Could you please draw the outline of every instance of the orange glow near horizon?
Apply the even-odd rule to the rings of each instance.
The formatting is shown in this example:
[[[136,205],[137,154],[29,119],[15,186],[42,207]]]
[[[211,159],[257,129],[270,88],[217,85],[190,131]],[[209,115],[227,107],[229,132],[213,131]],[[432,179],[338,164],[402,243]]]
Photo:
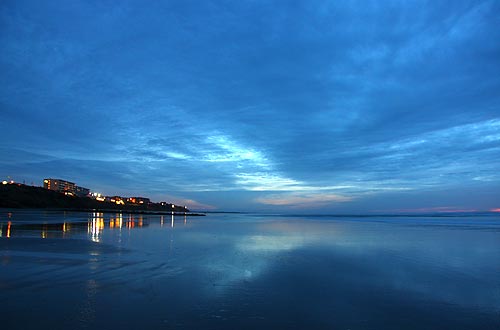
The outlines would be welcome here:
[[[493,209],[489,210],[492,212],[500,213],[500,208],[495,208]]]

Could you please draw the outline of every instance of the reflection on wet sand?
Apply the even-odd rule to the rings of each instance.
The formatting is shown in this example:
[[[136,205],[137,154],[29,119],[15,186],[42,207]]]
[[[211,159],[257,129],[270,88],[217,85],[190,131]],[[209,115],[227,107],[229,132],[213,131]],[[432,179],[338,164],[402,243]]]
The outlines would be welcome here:
[[[110,214],[106,214],[102,212],[93,212],[88,215],[88,221],[69,221],[53,223],[17,223],[10,221],[6,223],[0,222],[0,237],[9,238],[19,236],[35,236],[43,238],[64,238],[70,235],[81,235],[86,233],[89,239],[95,242],[100,242],[102,234],[105,229],[113,230],[116,229],[120,230],[124,227],[130,230],[136,228],[141,228],[149,225],[143,215],[127,215],[125,219],[122,213]]]
[[[84,233],[88,233],[88,238],[95,242],[99,242],[103,231],[107,229],[112,230],[125,228],[130,230],[136,228],[140,228],[150,225],[144,215],[124,215],[121,213],[111,214],[100,212],[93,212],[88,214],[88,221],[69,221],[50,223],[17,223],[12,221],[0,222],[0,237],[8,238],[18,236],[37,236],[43,238],[64,238],[70,235],[80,235]],[[174,228],[176,219],[178,221],[176,214],[172,214],[170,220],[170,227]],[[163,227],[165,222],[163,214],[160,218],[160,226]],[[187,225],[187,215],[183,219],[183,224]]]
[[[100,240],[101,233],[104,228],[105,224],[104,222],[103,213],[102,213],[94,212],[96,213],[92,213],[92,217],[88,222],[88,233],[91,238],[91,240],[95,242],[99,242]]]
[[[171,215],[170,227],[173,228],[175,227],[175,215],[173,211]],[[165,217],[161,216],[160,221],[160,226],[163,227],[164,225],[164,218]],[[187,223],[187,217],[188,216],[184,215],[184,222],[183,220],[184,227]]]
[[[120,328],[254,329],[258,328],[379,329],[500,329],[498,318],[500,297],[494,289],[499,287],[499,218],[417,218],[391,219],[369,218],[327,219],[315,217],[271,217],[225,214],[192,219],[188,226],[185,218],[168,215],[132,215],[116,213],[95,213],[63,214],[33,212],[30,218],[22,218],[17,212],[10,219],[0,212],[0,301],[4,301],[2,312],[19,328],[51,328],[60,321],[62,329],[85,328]],[[26,317],[25,309],[30,307],[30,317]]]

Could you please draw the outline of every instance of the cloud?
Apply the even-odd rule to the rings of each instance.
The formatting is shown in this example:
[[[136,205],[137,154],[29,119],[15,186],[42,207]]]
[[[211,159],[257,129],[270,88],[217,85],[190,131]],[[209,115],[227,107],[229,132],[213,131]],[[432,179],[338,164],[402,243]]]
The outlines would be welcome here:
[[[277,206],[290,206],[296,208],[315,208],[335,204],[349,202],[353,200],[353,197],[344,196],[330,193],[291,193],[285,193],[281,194],[273,194],[257,198],[256,202],[263,204]]]
[[[280,175],[267,172],[256,172],[254,173],[243,173],[235,174],[236,180],[236,184],[244,189],[254,191],[265,191],[294,190],[301,185],[301,182],[291,179],[280,176]]]
[[[451,4],[432,3],[425,6],[409,2],[375,3],[367,5],[362,1],[349,3],[335,2],[320,5],[307,3],[207,2],[195,5],[184,1],[144,5],[133,1],[119,4],[18,2],[10,1],[0,7],[0,84],[1,131],[5,138],[0,141],[2,171],[31,179],[51,173],[101,189],[132,189],[160,197],[163,191],[204,203],[198,192],[212,193],[210,205],[223,204],[229,190],[253,208],[256,198],[268,199],[278,191],[298,205],[326,206],[335,199],[320,201],[319,195],[356,196],[356,202],[380,194],[458,187],[485,187],[499,183],[500,135],[500,73],[500,33],[497,22],[500,6],[494,1],[455,1]],[[279,207],[281,197],[274,198],[276,204],[259,204]]]
[[[266,158],[262,153],[256,150],[239,145],[233,140],[230,137],[222,135],[210,135],[206,137],[206,142],[210,145],[215,147],[212,152],[206,152],[201,156],[201,160],[209,162],[237,162],[240,167],[242,163],[248,163],[265,169],[270,167],[269,161]]]

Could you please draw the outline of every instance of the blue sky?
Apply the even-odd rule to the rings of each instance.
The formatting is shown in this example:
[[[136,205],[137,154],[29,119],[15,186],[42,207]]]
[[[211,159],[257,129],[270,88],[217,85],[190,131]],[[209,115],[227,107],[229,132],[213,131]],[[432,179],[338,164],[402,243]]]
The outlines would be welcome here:
[[[360,213],[423,210],[487,210],[500,207],[500,28],[500,2],[492,1],[99,1],[3,1],[0,5],[0,132],[0,176],[41,185],[43,177],[63,178],[106,194],[139,195],[186,204],[195,209]]]

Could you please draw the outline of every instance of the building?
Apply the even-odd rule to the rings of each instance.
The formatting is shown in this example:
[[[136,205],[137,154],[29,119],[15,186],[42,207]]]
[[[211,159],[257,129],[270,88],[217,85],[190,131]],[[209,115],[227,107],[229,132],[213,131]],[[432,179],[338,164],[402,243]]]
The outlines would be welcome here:
[[[64,180],[58,179],[46,178],[48,179],[44,179],[44,188],[51,190],[52,190],[65,193],[71,193],[75,194],[76,192],[76,187],[75,183]]]
[[[120,196],[107,196],[106,199],[107,203],[108,202],[114,203],[118,205],[123,205],[125,204],[124,199]]]
[[[127,197],[127,202],[134,204],[148,204],[150,203],[150,199],[149,198],[141,197],[129,197],[128,199]]]
[[[46,178],[48,179],[44,179],[43,184],[44,188],[47,189],[56,191],[70,195],[76,195],[82,197],[87,197],[90,193],[90,189],[82,187],[76,185],[75,183],[60,179]]]
[[[75,186],[75,194],[80,197],[86,197],[90,195],[90,189],[78,186]]]

